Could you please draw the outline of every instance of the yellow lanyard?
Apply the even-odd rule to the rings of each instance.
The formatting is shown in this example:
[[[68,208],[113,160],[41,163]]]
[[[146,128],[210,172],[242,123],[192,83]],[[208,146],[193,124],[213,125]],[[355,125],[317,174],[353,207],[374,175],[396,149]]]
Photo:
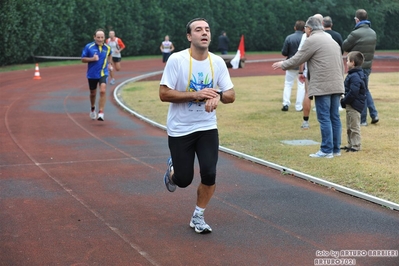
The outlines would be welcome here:
[[[186,89],[186,91],[189,91],[191,75],[192,75],[192,62],[191,49],[189,50],[190,56],[190,68],[188,77],[188,81]],[[208,57],[210,64],[211,71],[212,75],[212,84],[214,81],[214,72],[212,63],[211,58],[209,53],[208,52]]]

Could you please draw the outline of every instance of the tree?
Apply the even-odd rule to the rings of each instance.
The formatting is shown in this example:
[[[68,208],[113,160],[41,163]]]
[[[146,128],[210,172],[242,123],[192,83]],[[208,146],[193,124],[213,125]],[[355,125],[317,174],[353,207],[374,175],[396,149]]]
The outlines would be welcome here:
[[[165,35],[169,35],[177,51],[185,49],[189,46],[186,36],[186,23],[196,17],[202,17],[208,20],[212,34],[211,51],[217,52],[217,38],[222,30],[227,31],[230,41],[229,51],[236,51],[241,35],[245,35],[246,51],[280,51],[285,37],[292,32],[296,20],[304,20],[317,13],[331,16],[333,20],[333,29],[341,33],[345,39],[355,26],[354,16],[357,9],[362,8],[367,10],[372,26],[378,36],[377,49],[396,49],[399,42],[398,28],[399,2],[384,0],[311,0],[307,1],[293,0],[254,1],[238,0],[223,1],[219,0],[206,0],[202,1],[184,0],[167,1],[157,0],[35,0],[1,0],[0,26],[2,30],[1,40],[0,65],[28,62],[33,60],[32,55],[67,56],[80,56],[84,46],[93,39],[94,31],[98,28],[103,28],[108,36],[108,30],[115,30],[117,36],[123,39],[126,47],[122,55],[160,54],[159,47]]]

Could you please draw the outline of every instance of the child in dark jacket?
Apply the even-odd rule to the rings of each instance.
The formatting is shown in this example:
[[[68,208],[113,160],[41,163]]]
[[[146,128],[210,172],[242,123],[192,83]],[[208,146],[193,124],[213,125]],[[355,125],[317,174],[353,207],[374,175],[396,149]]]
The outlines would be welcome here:
[[[360,117],[365,105],[366,93],[368,91],[366,77],[361,66],[364,61],[364,57],[362,53],[354,50],[347,55],[347,61],[348,73],[344,82],[345,90],[344,96],[341,100],[341,106],[346,109],[346,116],[347,134],[348,144],[340,149],[344,149],[348,152],[358,152],[361,148],[360,119]]]

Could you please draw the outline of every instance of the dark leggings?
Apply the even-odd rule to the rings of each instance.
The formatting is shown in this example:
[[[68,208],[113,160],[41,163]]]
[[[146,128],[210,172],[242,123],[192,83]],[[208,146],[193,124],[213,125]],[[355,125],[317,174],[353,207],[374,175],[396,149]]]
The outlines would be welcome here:
[[[172,179],[177,186],[183,188],[188,186],[192,183],[194,176],[194,166],[195,154],[197,155],[200,171],[201,183],[208,186],[211,186],[215,184],[216,174],[216,167],[218,159],[219,140],[218,136],[218,132],[217,128],[212,130],[195,132],[186,136],[178,137],[168,137],[168,142],[173,164],[174,172]]]

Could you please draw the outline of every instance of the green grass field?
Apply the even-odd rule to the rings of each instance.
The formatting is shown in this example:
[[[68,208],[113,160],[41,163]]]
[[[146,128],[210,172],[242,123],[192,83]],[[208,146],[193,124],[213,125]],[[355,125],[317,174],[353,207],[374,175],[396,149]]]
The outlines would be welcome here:
[[[398,112],[399,94],[399,73],[373,73],[370,77],[370,88],[377,108],[379,112],[380,123],[361,128],[363,150],[357,153],[342,153],[342,156],[331,159],[310,158],[309,154],[315,152],[319,149],[319,145],[303,146],[295,146],[281,143],[285,140],[312,140],[318,142],[322,141],[315,111],[311,111],[310,118],[310,130],[304,130],[300,128],[302,121],[302,112],[296,112],[291,108],[289,112],[281,112],[282,90],[285,76],[273,76],[233,78],[236,94],[236,102],[232,104],[219,106],[217,110],[220,139],[220,145],[253,156],[354,189],[391,201],[399,204],[399,116]],[[158,95],[159,81],[147,81],[128,84],[123,90],[122,95],[124,101],[132,109],[161,124],[165,124],[168,107],[168,103],[161,103]],[[345,110],[341,114],[342,127],[342,146],[346,144],[346,123]],[[294,89],[291,97],[295,95]]]

